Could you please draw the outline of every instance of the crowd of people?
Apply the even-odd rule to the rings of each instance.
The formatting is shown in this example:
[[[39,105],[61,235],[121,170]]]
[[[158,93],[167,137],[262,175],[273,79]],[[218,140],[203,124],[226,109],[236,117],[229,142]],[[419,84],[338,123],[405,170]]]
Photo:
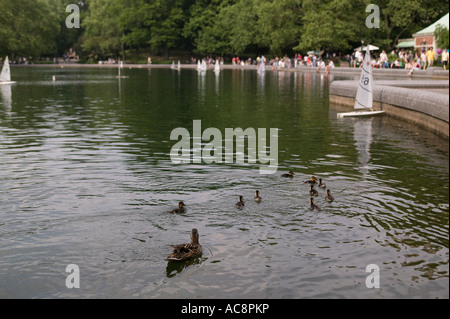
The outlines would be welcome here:
[[[243,59],[238,56],[234,56],[231,60],[232,65],[241,66],[255,66],[259,67],[260,63],[271,66],[272,70],[279,70],[292,68],[305,67],[316,68],[317,72],[323,70],[328,74],[330,69],[335,67],[335,63],[339,60],[345,65],[350,67],[357,68],[362,67],[364,59],[365,53],[360,50],[356,50],[351,54],[344,55],[333,53],[316,52],[304,55],[298,53],[292,58],[286,55],[282,57],[275,57],[270,59],[266,59],[263,54],[255,59],[249,58]],[[410,69],[411,74],[416,69],[426,69],[433,66],[438,57],[432,48],[428,48],[428,50],[424,50],[413,52],[413,50],[406,51],[402,49],[392,50],[389,55],[383,49],[381,53],[374,51],[371,52],[372,64],[372,68]],[[444,49],[440,55],[440,60],[445,71],[447,68],[449,57],[449,49]],[[210,57],[204,59],[208,64],[213,64],[216,60]],[[222,65],[225,59],[219,58]],[[192,58],[192,63],[196,63],[196,59]]]

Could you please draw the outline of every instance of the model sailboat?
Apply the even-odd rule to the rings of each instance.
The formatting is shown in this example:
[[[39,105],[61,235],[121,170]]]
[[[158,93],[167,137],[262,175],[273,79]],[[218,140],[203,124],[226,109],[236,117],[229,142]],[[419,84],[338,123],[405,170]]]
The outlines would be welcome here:
[[[384,113],[384,111],[373,111],[373,91],[372,84],[373,86],[372,68],[369,47],[366,47],[366,52],[357,91],[354,107],[355,111],[354,112],[340,113],[337,114],[337,117],[340,118],[351,116],[367,116],[379,114]]]
[[[119,61],[118,64],[118,76],[117,74],[116,78],[128,78],[128,76],[125,76],[121,75],[121,70],[123,66],[123,61]]]
[[[6,56],[0,75],[0,85],[11,84],[13,84],[17,82],[11,81],[10,68],[8,56]]]
[[[218,59],[217,58],[215,65],[215,69],[213,70],[217,73],[221,72],[220,71],[220,63]]]

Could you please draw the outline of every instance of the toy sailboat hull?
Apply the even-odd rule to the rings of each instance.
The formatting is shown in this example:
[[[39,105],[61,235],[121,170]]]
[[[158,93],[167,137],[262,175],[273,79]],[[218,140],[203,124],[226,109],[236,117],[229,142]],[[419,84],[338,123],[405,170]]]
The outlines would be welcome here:
[[[372,111],[368,110],[370,111],[357,111],[342,113],[338,113],[337,116],[339,118],[350,117],[365,116],[369,116],[381,114],[385,113],[385,111]]]

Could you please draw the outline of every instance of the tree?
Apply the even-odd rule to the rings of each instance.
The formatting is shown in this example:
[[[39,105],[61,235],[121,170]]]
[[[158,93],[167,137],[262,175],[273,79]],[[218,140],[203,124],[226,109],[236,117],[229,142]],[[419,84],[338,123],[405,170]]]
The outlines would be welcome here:
[[[183,36],[192,47],[195,52],[201,54],[219,54],[217,55],[231,54],[231,49],[229,36],[231,27],[223,17],[221,14],[222,9],[229,6],[235,2],[233,1],[211,0],[197,0],[192,3],[187,12],[187,19],[183,29]]]
[[[301,35],[302,23],[302,18],[304,14],[302,6],[302,0],[283,0],[269,1],[256,0],[254,6],[258,16],[258,20],[256,34],[256,43],[264,47],[268,47],[270,52],[274,55],[281,55],[291,52],[293,47],[298,43],[298,39]]]
[[[58,10],[58,4],[53,0],[24,0],[20,1],[0,0],[0,50],[2,55],[6,54],[10,54],[12,59],[16,56],[38,56],[42,54],[49,54],[55,52],[56,48],[55,39],[60,30]]]
[[[121,0],[91,0],[88,2],[89,8],[86,15],[82,21],[82,26],[85,30],[83,37],[82,47],[85,51],[89,52],[91,56],[95,56],[99,55],[104,57],[109,56],[116,56],[121,54],[123,60],[125,59],[124,52],[124,44],[122,38],[124,35],[124,30],[118,22],[118,17],[124,9],[124,2]]]
[[[360,43],[362,36],[361,30],[365,28],[365,11],[366,5],[364,1],[354,0],[304,0],[303,5],[304,15],[302,20],[303,24],[303,29],[301,33],[301,38],[299,44],[293,49],[300,50],[348,50],[352,48],[354,43]]]
[[[440,24],[438,24],[435,29],[435,36],[437,39],[437,47],[443,49],[448,49],[449,47],[449,29],[444,26]]]
[[[183,0],[153,0],[148,2],[146,6],[147,10],[147,15],[144,22],[145,26],[149,28],[150,32],[150,37],[147,44],[156,49],[162,50],[166,59],[169,59],[169,49],[175,48],[181,44],[183,27],[186,20],[183,8]]]
[[[413,33],[432,23],[440,16],[448,12],[449,0],[380,0],[380,5],[382,20],[379,37],[380,38],[385,38],[384,43],[389,49],[394,48],[400,38],[411,37]]]

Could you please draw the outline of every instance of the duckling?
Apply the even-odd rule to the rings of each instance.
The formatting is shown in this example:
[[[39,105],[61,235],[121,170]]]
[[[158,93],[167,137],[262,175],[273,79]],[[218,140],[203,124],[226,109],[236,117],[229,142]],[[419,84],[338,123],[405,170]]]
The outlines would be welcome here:
[[[330,203],[334,201],[334,197],[331,195],[330,189],[327,189],[327,196],[325,197],[326,201]]]
[[[317,180],[318,179],[314,176],[311,176],[310,180],[305,181],[302,183],[315,184],[316,184]]]
[[[242,208],[245,204],[244,203],[243,196],[239,196],[239,200],[236,204],[237,209],[238,208]]]
[[[261,200],[261,196],[260,198],[259,193],[260,193],[258,189],[257,191],[256,189],[255,194],[254,200],[257,202],[260,202]]]
[[[314,190],[314,185],[311,185],[310,188],[310,195],[313,196],[318,196],[318,192],[315,188]]]
[[[294,174],[293,171],[288,171],[290,172],[286,174],[286,173],[281,175],[281,177],[286,177],[293,178]]]
[[[318,186],[322,188],[326,188],[326,184],[322,182],[322,180],[323,179],[319,178],[319,182]]]
[[[187,206],[183,203],[185,202],[179,202],[178,207],[178,208],[173,210],[169,212],[171,214],[178,213],[176,214],[184,212],[184,207]]]
[[[314,204],[314,199],[312,198],[310,198],[310,210],[314,210],[315,209],[319,211],[321,210],[318,206]]]
[[[191,237],[191,241],[189,244],[171,245],[173,249],[172,253],[167,257],[167,261],[172,261],[181,262],[195,258],[196,258],[202,255],[202,247],[199,241],[199,235],[198,230],[194,228],[191,232],[190,239]]]

